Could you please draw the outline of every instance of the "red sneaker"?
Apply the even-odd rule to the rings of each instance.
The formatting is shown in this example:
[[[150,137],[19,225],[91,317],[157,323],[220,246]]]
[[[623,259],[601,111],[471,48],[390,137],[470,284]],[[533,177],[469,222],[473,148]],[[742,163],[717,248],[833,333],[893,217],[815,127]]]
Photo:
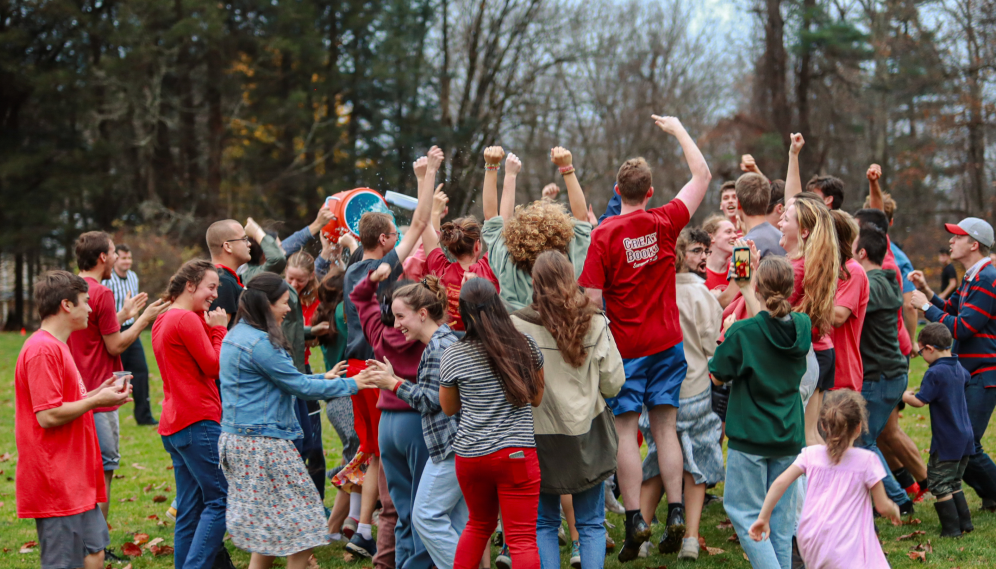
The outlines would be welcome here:
[[[914,503],[919,503],[923,501],[927,492],[929,492],[929,488],[925,486],[921,487],[918,487],[918,491],[916,492],[915,496],[910,496]]]
[[[929,490],[925,487],[922,489],[918,483],[914,482],[913,484],[905,489],[906,492],[910,498],[914,503],[918,503],[922,501],[924,494]]]

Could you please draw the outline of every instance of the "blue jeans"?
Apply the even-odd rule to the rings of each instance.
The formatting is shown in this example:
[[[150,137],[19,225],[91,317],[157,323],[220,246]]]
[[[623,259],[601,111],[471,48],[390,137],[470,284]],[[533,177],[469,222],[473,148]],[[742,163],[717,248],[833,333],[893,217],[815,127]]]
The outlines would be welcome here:
[[[419,484],[413,508],[413,525],[424,546],[438,569],[452,569],[459,537],[467,523],[469,512],[456,476],[455,455],[436,463],[431,459],[426,462]]]
[[[754,569],[791,569],[792,539],[795,532],[798,495],[795,482],[789,487],[772,512],[770,523],[770,539],[756,542],[749,538],[748,531],[759,515],[768,490],[774,482],[795,460],[796,456],[769,458],[744,453],[728,448],[727,459],[727,471],[724,492],[724,507],[736,532],[741,538],[740,543]]]
[[[398,519],[395,529],[395,557],[396,569],[428,569],[434,563],[412,525],[412,510],[422,473],[429,456],[422,431],[421,416],[419,412],[399,412],[383,410],[381,414],[379,429],[379,442],[382,466],[391,500],[394,504]]]
[[[877,455],[886,473],[886,477],[882,480],[888,497],[897,504],[903,504],[909,501],[909,497],[893,476],[887,462],[875,442],[883,430],[892,412],[901,400],[908,383],[908,378],[906,373],[896,377],[890,378],[881,377],[878,381],[863,381],[861,394],[866,402],[868,417],[868,432],[863,434],[856,442],[855,446],[872,451]]]
[[[969,417],[972,425],[975,443],[975,452],[970,458],[963,478],[964,482],[974,489],[980,497],[996,500],[996,465],[990,457],[984,452],[981,441],[996,406],[996,388],[985,388],[986,385],[996,383],[993,377],[996,371],[989,371],[973,376],[966,388],[966,399]]]
[[[226,507],[228,483],[220,467],[218,445],[221,429],[218,423],[206,420],[194,423],[171,435],[162,436],[163,446],[171,456],[176,486],[177,517],[174,533],[174,565],[176,569],[211,569],[217,551],[221,548],[226,530]]]
[[[584,569],[600,569],[604,567],[606,548],[606,532],[602,523],[604,519],[604,484],[600,483],[587,490],[572,495],[575,517],[575,524],[579,537],[581,564]],[[540,557],[541,569],[557,569],[561,567],[558,531],[561,526],[560,505],[560,495],[544,493],[540,493],[537,524],[537,541]]]

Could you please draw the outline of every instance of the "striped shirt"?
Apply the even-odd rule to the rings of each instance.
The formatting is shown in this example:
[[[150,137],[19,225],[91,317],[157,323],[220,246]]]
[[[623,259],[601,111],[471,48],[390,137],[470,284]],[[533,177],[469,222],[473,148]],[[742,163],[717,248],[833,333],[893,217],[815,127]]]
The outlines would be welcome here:
[[[514,407],[506,398],[499,377],[489,363],[484,349],[478,342],[463,340],[455,343],[445,350],[440,363],[440,386],[459,388],[461,405],[459,425],[453,447],[457,455],[464,458],[482,457],[506,448],[535,448],[535,440],[532,410],[528,403],[521,407]],[[534,370],[540,370],[543,366],[543,356],[533,338],[524,334],[529,344],[532,355]]]
[[[989,257],[986,257],[967,271],[960,285],[945,302],[936,295],[929,301],[933,304],[925,313],[927,320],[944,324],[952,333],[954,340],[952,351],[958,355],[960,363],[974,376],[982,373],[996,370],[996,268],[991,263]],[[996,375],[987,382],[986,388],[996,384]]]
[[[116,312],[120,312],[126,299],[129,294],[133,297],[139,293],[139,281],[135,272],[130,270],[126,273],[125,277],[121,277],[112,269],[110,278],[100,281],[102,285],[110,289],[114,295]],[[122,324],[122,328],[129,326],[134,323],[135,319],[133,317]]]

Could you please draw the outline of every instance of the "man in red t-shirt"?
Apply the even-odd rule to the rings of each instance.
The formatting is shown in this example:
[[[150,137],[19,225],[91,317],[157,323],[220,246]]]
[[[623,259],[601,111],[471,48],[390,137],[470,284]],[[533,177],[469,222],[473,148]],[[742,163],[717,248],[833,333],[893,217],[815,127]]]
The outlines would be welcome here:
[[[709,168],[696,145],[677,118],[653,116],[657,125],[680,142],[693,177],[672,201],[659,208],[645,210],[653,192],[651,167],[641,158],[628,160],[618,171],[616,189],[622,200],[620,215],[606,219],[592,235],[592,241],[579,282],[598,306],[605,302],[612,332],[624,361],[627,380],[618,396],[607,401],[615,414],[618,437],[618,475],[626,511],[626,541],[619,555],[620,562],[635,559],[642,543],[650,539],[649,521],[640,516],[641,459],[637,437],[639,416],[644,405],[649,409],[651,430],[658,447],[658,461],[669,503],[667,521],[659,549],[665,553],[678,552],[684,536],[684,512],[681,504],[682,488],[682,451],[675,429],[680,388],[687,368],[684,356],[675,291],[675,243],[678,235],[702,201],[711,178]]]
[[[140,316],[131,312],[124,314],[123,320],[135,318],[134,324],[122,333],[112,290],[99,283],[110,277],[117,256],[112,238],[104,232],[94,231],[82,234],[76,241],[75,250],[79,274],[89,285],[89,305],[91,309],[87,326],[70,334],[67,343],[87,389],[94,390],[115,372],[122,371],[120,354],[125,351],[168,305],[161,300],[151,303]],[[105,483],[109,500],[112,476],[120,463],[118,406],[108,406],[95,409],[94,418],[103,464]],[[106,520],[108,515],[109,503],[104,501],[100,506]],[[137,312],[137,306],[133,306],[133,312]]]
[[[46,569],[74,567],[103,568],[104,550],[109,543],[108,526],[97,504],[107,501],[101,459],[92,412],[96,408],[118,406],[130,400],[130,386],[126,380],[117,387],[111,373],[93,389],[86,389],[66,342],[71,333],[88,327],[88,282],[65,271],[51,271],[40,276],[35,286],[34,299],[41,318],[41,328],[25,342],[15,365],[15,437],[18,454],[16,473],[17,514],[19,518],[34,518],[41,550],[41,568]]]

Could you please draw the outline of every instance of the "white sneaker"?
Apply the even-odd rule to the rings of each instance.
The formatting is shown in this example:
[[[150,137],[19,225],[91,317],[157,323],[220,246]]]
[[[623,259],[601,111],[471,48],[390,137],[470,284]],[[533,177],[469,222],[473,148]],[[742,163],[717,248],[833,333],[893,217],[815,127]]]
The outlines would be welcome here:
[[[621,515],[625,515],[625,510],[615,497],[613,491],[615,486],[610,477],[604,483],[605,489],[604,493],[605,497],[605,508],[606,512],[610,512]]]
[[[681,548],[677,558],[680,560],[684,559],[687,560],[697,560],[699,555],[700,547],[697,537],[690,537],[688,538],[683,538]]]
[[[649,552],[651,543],[651,541],[649,540],[640,545],[640,549],[638,553],[638,558],[646,558],[649,556]]]

